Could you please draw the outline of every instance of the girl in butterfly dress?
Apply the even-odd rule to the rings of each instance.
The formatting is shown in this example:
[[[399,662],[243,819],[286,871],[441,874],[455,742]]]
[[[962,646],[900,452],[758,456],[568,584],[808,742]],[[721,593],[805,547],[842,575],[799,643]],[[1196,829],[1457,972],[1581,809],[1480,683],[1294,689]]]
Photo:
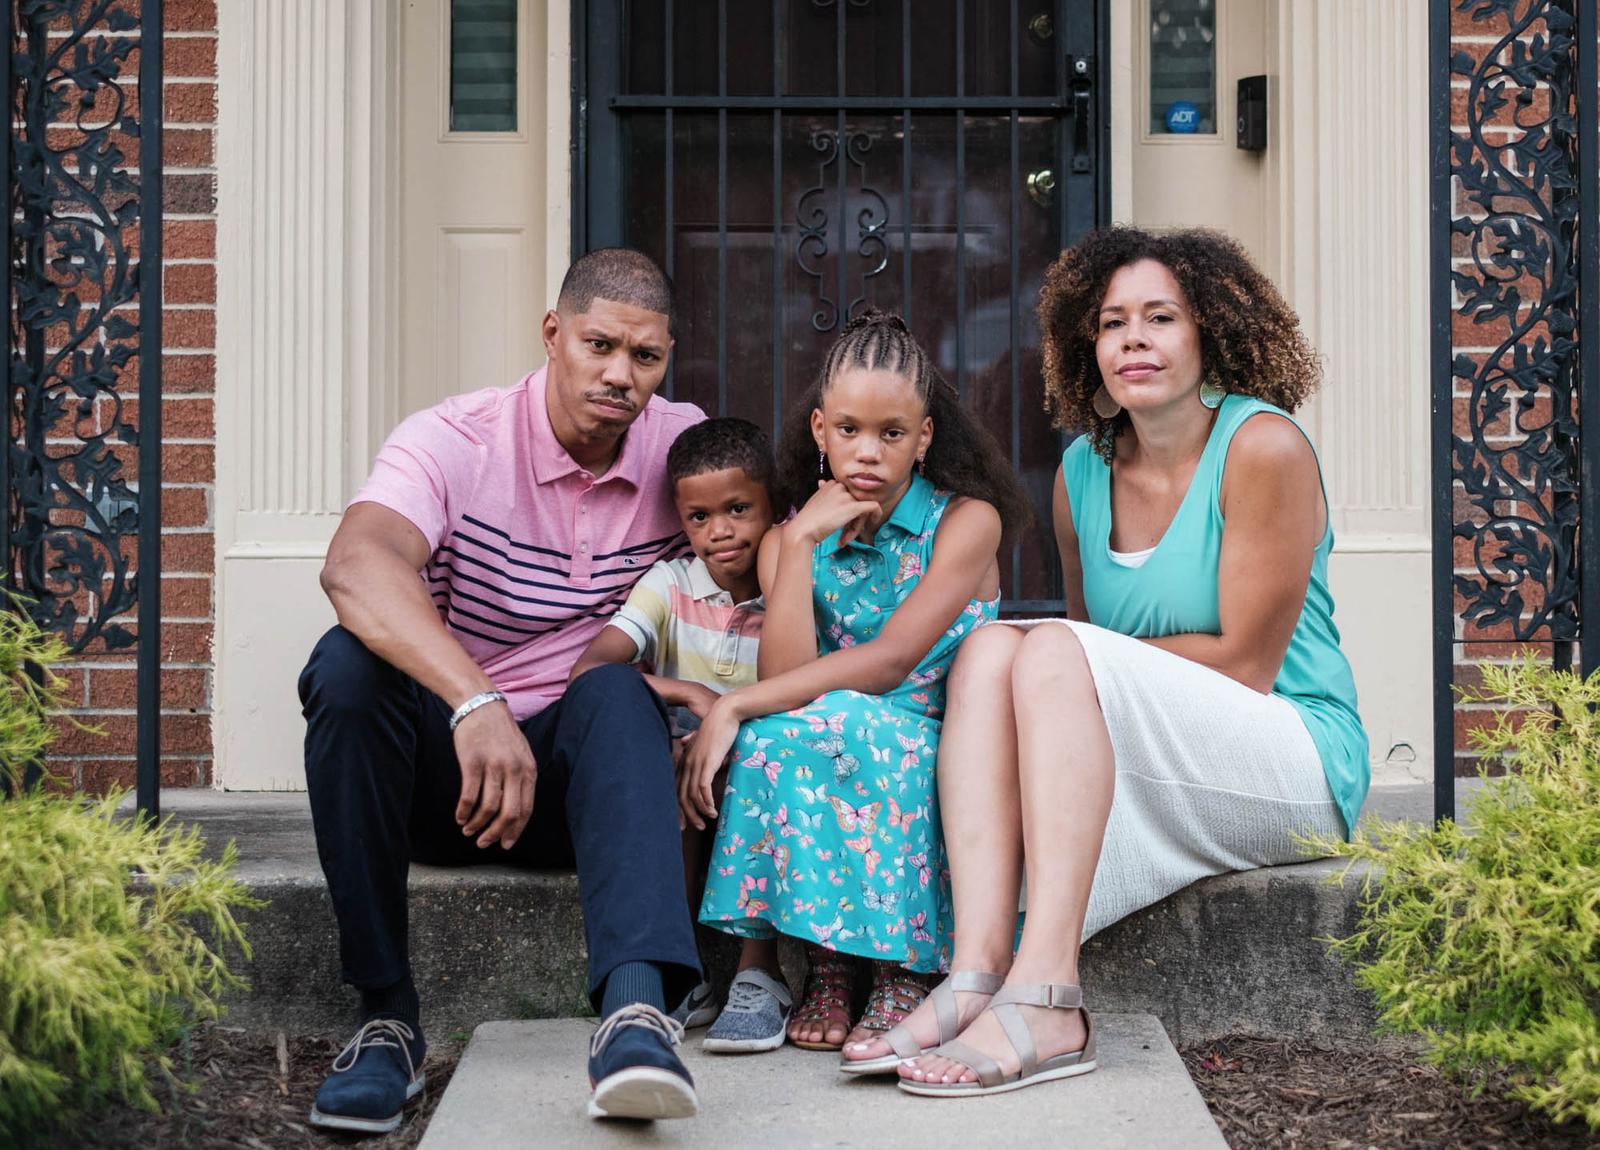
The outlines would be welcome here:
[[[777,966],[776,935],[789,934],[810,944],[811,976],[786,1033],[799,1046],[832,1050],[890,1028],[926,995],[930,975],[948,966],[951,911],[934,777],[947,671],[963,636],[997,615],[1001,534],[1029,515],[1027,501],[998,446],[967,412],[899,318],[871,311],[849,324],[831,348],[817,382],[788,419],[779,465],[800,512],[765,536],[757,564],[767,610],[755,685],[728,693],[713,705],[690,748],[679,791],[685,819],[695,826],[719,815],[711,779],[727,760],[728,775],[700,920],[746,940],[728,1010],[706,1046],[731,1052],[769,1049],[783,1042],[786,990]],[[873,960],[873,990],[860,1020],[849,1013],[859,957]]]

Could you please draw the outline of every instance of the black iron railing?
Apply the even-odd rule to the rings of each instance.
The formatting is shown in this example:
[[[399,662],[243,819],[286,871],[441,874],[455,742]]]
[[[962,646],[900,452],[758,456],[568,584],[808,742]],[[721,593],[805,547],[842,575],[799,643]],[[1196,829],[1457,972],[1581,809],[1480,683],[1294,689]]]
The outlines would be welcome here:
[[[1435,745],[1435,817],[1454,817],[1456,648],[1467,657],[1524,643],[1547,649],[1555,665],[1600,669],[1600,452],[1585,446],[1584,427],[1600,430],[1600,146],[1597,136],[1596,0],[1433,0],[1431,15],[1432,284]],[[1466,123],[1451,125],[1452,81],[1466,85]],[[1452,14],[1469,18],[1474,37],[1452,43]],[[1471,341],[1455,339],[1459,317],[1470,318]]]
[[[0,480],[6,527],[0,534],[0,568],[17,607],[66,641],[72,654],[137,648],[137,802],[153,816],[159,808],[161,427],[162,4],[160,0],[7,0],[10,51],[4,66],[12,118],[3,156],[10,181],[1,245],[8,255],[9,446]]]

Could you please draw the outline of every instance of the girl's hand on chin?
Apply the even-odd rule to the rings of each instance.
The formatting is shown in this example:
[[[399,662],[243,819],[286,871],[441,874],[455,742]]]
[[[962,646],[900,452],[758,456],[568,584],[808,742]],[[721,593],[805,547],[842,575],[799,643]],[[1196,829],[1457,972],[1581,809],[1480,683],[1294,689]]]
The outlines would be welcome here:
[[[878,502],[858,499],[839,480],[820,481],[817,491],[785,528],[813,547],[842,528],[841,545],[850,543],[872,519],[882,512]]]

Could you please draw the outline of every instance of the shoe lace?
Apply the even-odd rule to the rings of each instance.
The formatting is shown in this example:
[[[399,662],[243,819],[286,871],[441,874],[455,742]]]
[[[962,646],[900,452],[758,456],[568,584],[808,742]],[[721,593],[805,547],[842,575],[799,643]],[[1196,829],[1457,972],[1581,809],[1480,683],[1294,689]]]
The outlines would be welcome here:
[[[618,1009],[602,1021],[591,1040],[590,1053],[593,1057],[607,1044],[617,1031],[625,1027],[639,1027],[655,1033],[670,1045],[677,1045],[682,1039],[685,1029],[683,1025],[657,1008],[645,1003],[635,1003]]]
[[[363,1050],[378,1047],[391,1047],[399,1049],[405,1060],[408,1079],[415,1077],[415,1068],[410,1045],[416,1037],[412,1028],[404,1022],[391,1018],[376,1018],[365,1023],[334,1060],[332,1068],[335,1073],[352,1069]]]
[[[771,995],[767,989],[755,983],[740,981],[736,981],[731,984],[725,1010],[735,1013],[761,1013]]]

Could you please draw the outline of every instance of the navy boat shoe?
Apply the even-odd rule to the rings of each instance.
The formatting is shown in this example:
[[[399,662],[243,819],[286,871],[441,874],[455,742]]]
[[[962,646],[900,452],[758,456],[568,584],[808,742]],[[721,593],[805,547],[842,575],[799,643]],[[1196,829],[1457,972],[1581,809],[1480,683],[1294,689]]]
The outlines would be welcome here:
[[[420,1030],[394,1017],[380,1017],[367,1021],[334,1060],[332,1070],[318,1090],[310,1116],[310,1123],[318,1128],[370,1133],[385,1133],[400,1126],[404,1104],[421,1090],[426,1079],[421,1067],[427,1046]]]
[[[602,1021],[591,1041],[588,1069],[592,1092],[587,1112],[593,1117],[653,1120],[695,1116],[699,1107],[692,1077],[673,1048],[681,1041],[684,1027],[657,1008],[640,1002],[620,1008]]]

